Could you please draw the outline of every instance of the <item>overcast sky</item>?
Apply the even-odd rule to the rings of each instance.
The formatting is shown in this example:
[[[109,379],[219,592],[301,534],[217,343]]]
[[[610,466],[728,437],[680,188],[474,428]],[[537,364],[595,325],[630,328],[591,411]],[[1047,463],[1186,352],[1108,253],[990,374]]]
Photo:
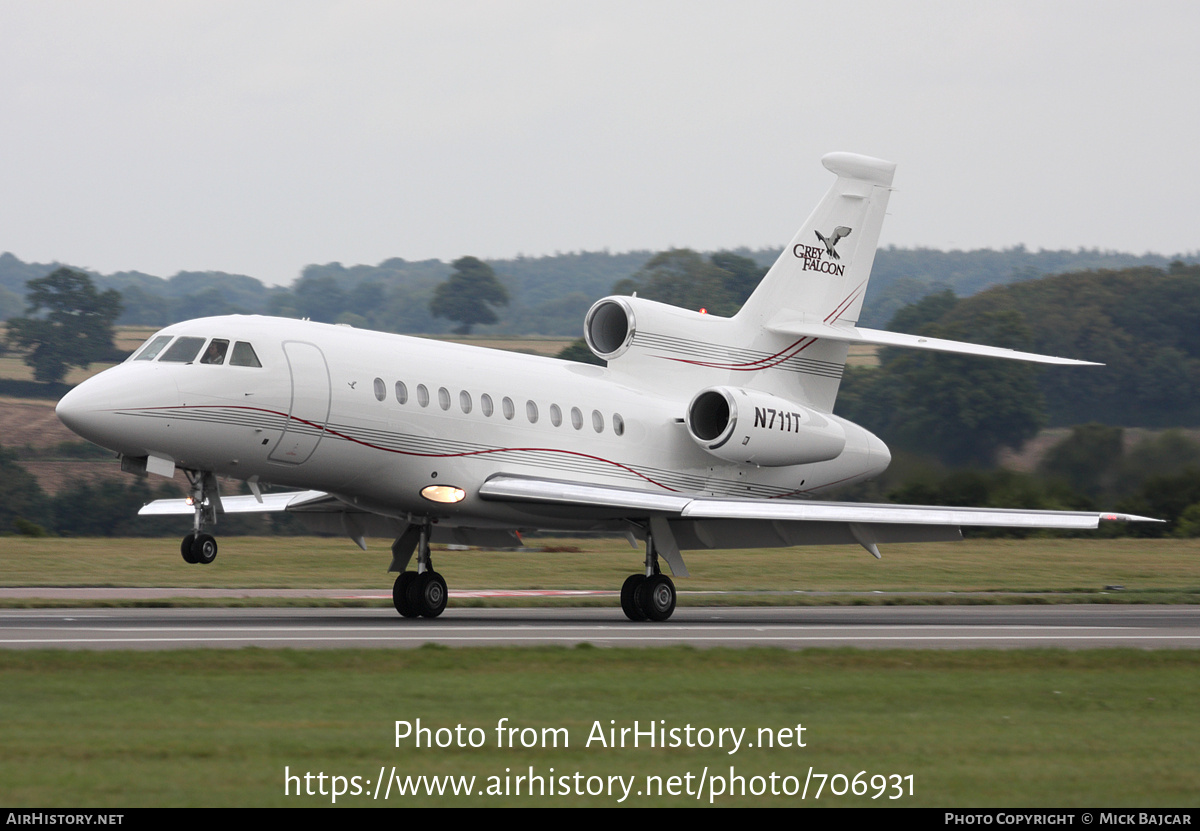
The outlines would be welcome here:
[[[135,269],[167,277],[181,270],[224,270],[289,284],[306,263],[377,263],[385,259],[532,256],[573,251],[784,245],[832,181],[818,159],[835,149],[892,159],[899,167],[881,243],[901,246],[1091,248],[1170,254],[1200,250],[1200,3],[1190,2],[683,2],[513,2],[298,2],[0,0],[0,247],[27,261],[61,261],[106,272]]]

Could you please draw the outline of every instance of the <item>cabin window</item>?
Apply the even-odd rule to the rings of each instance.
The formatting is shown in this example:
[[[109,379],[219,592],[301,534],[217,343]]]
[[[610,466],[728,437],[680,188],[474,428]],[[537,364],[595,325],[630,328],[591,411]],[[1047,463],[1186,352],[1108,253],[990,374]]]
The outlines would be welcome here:
[[[387,391],[386,390],[386,385],[382,378],[374,378],[374,393],[377,400],[382,401],[386,398]]]
[[[614,433],[618,436],[623,436],[625,429],[625,424],[621,415],[614,413],[612,418]]]
[[[485,393],[481,395],[480,401],[482,414],[486,417],[490,417],[493,415],[494,409],[493,401],[490,395]]]
[[[472,409],[472,398],[469,392],[460,390],[459,399],[460,408],[464,414],[469,414]]]
[[[195,360],[206,339],[195,337],[181,337],[175,341],[163,355],[159,362],[191,363]]]
[[[597,410],[593,410],[591,415],[593,428],[598,433],[602,433],[604,429],[604,416]]]
[[[526,409],[528,421],[532,424],[537,422],[539,417],[538,408],[535,402],[529,399],[526,404]]]
[[[218,365],[223,363],[229,346],[229,341],[221,339],[212,339],[200,360],[200,364]]]
[[[512,420],[515,415],[515,406],[510,397],[504,397],[502,400],[502,407],[504,418],[507,420]]]
[[[247,342],[240,341],[235,343],[229,362],[231,366],[251,367],[258,368],[262,366],[251,344]]]
[[[552,404],[550,408],[550,415],[551,423],[556,427],[560,426],[562,422],[562,414],[561,410],[557,404]]]
[[[430,397],[428,389],[423,383],[417,386],[417,399],[419,404],[422,408],[427,407],[430,402]]]
[[[133,359],[137,361],[150,361],[154,359],[171,340],[173,336],[163,335],[155,338],[147,343],[142,349]]]
[[[397,402],[402,405],[406,404],[408,397],[408,393],[407,388],[403,381],[397,381],[395,384],[395,393]]]
[[[443,411],[449,410],[451,403],[450,394],[447,388],[441,387],[438,391],[438,397],[439,405]]]
[[[583,425],[583,418],[582,413],[578,407],[573,407],[571,410],[571,417],[572,425],[576,430],[580,430]]]

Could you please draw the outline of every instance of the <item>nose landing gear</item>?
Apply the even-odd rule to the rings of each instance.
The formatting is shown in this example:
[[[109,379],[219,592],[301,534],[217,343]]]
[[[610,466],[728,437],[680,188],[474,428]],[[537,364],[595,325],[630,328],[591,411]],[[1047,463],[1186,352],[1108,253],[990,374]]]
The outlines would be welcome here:
[[[188,498],[194,509],[194,531],[184,537],[181,543],[181,554],[185,562],[192,564],[210,564],[215,560],[218,550],[217,542],[213,536],[202,531],[205,525],[215,525],[220,507],[219,489],[215,475],[211,472],[184,470],[191,486],[191,491]]]

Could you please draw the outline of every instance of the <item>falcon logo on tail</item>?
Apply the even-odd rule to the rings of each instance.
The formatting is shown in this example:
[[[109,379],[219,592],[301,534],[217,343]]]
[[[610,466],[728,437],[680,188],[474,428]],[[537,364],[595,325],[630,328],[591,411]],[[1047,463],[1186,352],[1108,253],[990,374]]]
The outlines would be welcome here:
[[[847,236],[851,233],[851,228],[844,226],[837,226],[833,231],[829,237],[822,235],[820,231],[814,231],[817,237],[824,245],[829,255],[834,259],[840,259],[840,255],[836,252],[835,247],[839,240]]]

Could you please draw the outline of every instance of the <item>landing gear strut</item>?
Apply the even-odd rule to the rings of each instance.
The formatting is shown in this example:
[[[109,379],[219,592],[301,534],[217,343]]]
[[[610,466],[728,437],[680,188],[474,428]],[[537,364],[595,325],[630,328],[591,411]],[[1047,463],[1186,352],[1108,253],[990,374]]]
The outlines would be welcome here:
[[[657,552],[652,533],[647,531],[646,540],[645,573],[630,575],[625,581],[621,590],[621,606],[626,616],[633,621],[664,621],[670,618],[676,606],[676,590],[672,579],[660,571]]]
[[[191,486],[191,491],[188,498],[194,508],[194,525],[193,532],[184,537],[181,544],[181,554],[186,563],[193,564],[211,564],[215,559],[219,548],[214,537],[202,530],[205,525],[215,525],[220,504],[219,488],[214,474],[210,472],[184,470]]]
[[[418,559],[417,571],[401,571],[393,586],[393,604],[401,616],[412,618],[422,616],[430,618],[438,617],[446,608],[448,597],[447,585],[443,577],[433,569],[429,547],[430,525],[421,526],[416,546]],[[393,550],[402,545],[405,538],[401,536]]]

